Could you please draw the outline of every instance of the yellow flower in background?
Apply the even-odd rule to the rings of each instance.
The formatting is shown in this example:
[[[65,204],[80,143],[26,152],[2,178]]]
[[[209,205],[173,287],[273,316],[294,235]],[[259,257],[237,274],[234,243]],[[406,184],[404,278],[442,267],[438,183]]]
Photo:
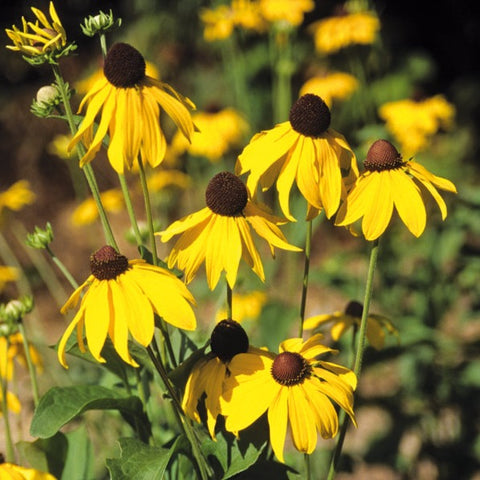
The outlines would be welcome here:
[[[10,381],[14,376],[14,361],[17,361],[22,367],[27,368],[27,363],[22,334],[18,332],[9,336],[8,339],[5,337],[0,337],[0,376]],[[29,343],[29,351],[32,362],[37,368],[38,372],[43,370],[43,364],[42,359],[37,349],[33,345]]]
[[[11,392],[7,391],[6,400],[7,398],[7,408],[8,412],[16,413],[16,414],[20,413],[21,409],[21,404],[17,396]],[[2,406],[3,404],[3,398],[2,389],[0,389],[0,418],[3,414]],[[4,478],[0,476],[0,480]],[[3,464],[0,464],[0,468],[1,466]]]
[[[50,2],[49,7],[50,21],[43,12],[36,8],[30,7],[37,19],[35,23],[26,21],[22,16],[22,31],[13,25],[11,29],[6,29],[6,33],[13,42],[13,45],[7,45],[8,49],[20,52],[33,57],[58,50],[61,50],[66,44],[66,33],[56,12],[53,2]]]
[[[300,90],[300,96],[308,94],[314,94],[322,98],[330,108],[334,100],[346,100],[353,94],[358,87],[358,80],[353,76],[343,72],[331,72],[324,75],[319,75],[311,78],[304,83]]]
[[[379,108],[379,115],[386,123],[387,128],[399,143],[402,151],[407,156],[411,156],[427,148],[429,145],[431,137],[441,129],[448,129],[452,126],[455,115],[455,107],[446,100],[444,96],[440,95],[418,101],[407,99],[386,103]]]
[[[179,170],[170,169],[168,170],[162,170],[156,171],[151,175],[147,179],[148,190],[152,192],[159,192],[167,187],[172,186],[177,187],[181,189],[186,189],[191,186],[192,181],[191,177],[187,174]]]
[[[172,148],[178,154],[182,154],[186,149],[191,155],[202,156],[213,162],[217,162],[231,149],[240,146],[244,137],[249,129],[249,125],[240,113],[232,108],[225,108],[225,109],[197,112],[192,117],[197,130],[192,134],[191,143],[187,142],[184,136],[177,132],[172,140]]]
[[[223,387],[225,380],[229,374],[228,366],[231,360],[236,354],[257,351],[253,347],[249,347],[249,339],[243,328],[235,321],[231,319],[225,319],[218,323],[212,332],[210,340],[211,352],[198,360],[193,367],[187,381],[182,402],[182,408],[188,416],[197,422],[201,422],[198,405],[205,394],[205,408],[207,416],[206,421],[209,433],[215,439],[215,427],[217,418],[220,412],[220,398],[223,392]]]
[[[19,272],[17,268],[10,266],[8,266],[0,265],[0,293],[2,292],[8,282],[13,282],[17,280],[19,276]]]
[[[90,196],[80,204],[76,208],[72,214],[71,219],[72,223],[76,226],[81,226],[93,223],[99,217],[98,209],[94,199]],[[105,210],[108,212],[115,213],[122,211],[124,207],[124,201],[122,192],[118,189],[112,189],[101,192],[100,197]]]
[[[219,40],[223,40],[230,37],[237,26],[244,28],[248,30],[263,31],[265,28],[264,22],[261,16],[257,3],[247,0],[233,0],[230,5],[220,5],[213,9],[202,9],[200,13],[200,18],[204,25],[204,39],[209,42]]]
[[[446,179],[434,175],[413,160],[403,161],[401,156],[393,145],[386,140],[378,140],[370,147],[364,164],[365,170],[358,178],[349,193],[347,198],[340,208],[334,224],[342,226],[350,225],[363,216],[362,230],[366,240],[375,240],[383,233],[389,224],[393,214],[394,206],[400,218],[414,236],[419,237],[424,231],[426,224],[426,210],[425,205],[428,197],[432,197],[438,205],[441,213],[442,221],[446,218],[448,208],[436,188],[455,193],[456,189],[453,183]]]
[[[6,190],[0,193],[0,215],[5,208],[13,211],[20,211],[24,206],[32,204],[35,201],[36,197],[30,187],[30,183],[25,180],[19,180],[13,184]]]
[[[77,92],[81,94],[86,94],[98,81],[102,79],[103,74],[101,68],[97,69],[87,77],[81,80],[77,81],[74,85]],[[145,61],[145,75],[152,78],[159,79],[160,75],[158,70],[156,66],[152,63],[148,61]]]
[[[247,189],[241,180],[230,172],[221,172],[213,177],[206,190],[206,207],[173,223],[165,230],[156,234],[161,236],[162,242],[166,242],[176,235],[180,235],[167,260],[169,268],[176,266],[185,272],[185,282],[190,283],[204,260],[209,288],[213,290],[218,282],[221,274],[224,270],[229,287],[234,288],[241,257],[245,260],[255,273],[264,281],[265,276],[261,259],[253,240],[251,228],[266,241],[273,256],[275,247],[292,251],[302,251],[288,243],[277,225],[282,220],[267,213],[249,199]]]
[[[86,114],[70,144],[69,150],[82,140],[88,150],[79,163],[81,167],[93,160],[108,132],[110,139],[107,154],[111,165],[119,173],[123,173],[125,168],[130,169],[141,154],[145,163],[153,167],[158,166],[165,157],[166,142],[159,120],[161,108],[168,114],[187,139],[191,138],[194,128],[189,109],[194,107],[192,102],[179,94],[169,85],[146,75],[144,57],[133,47],[124,43],[116,43],[109,50],[104,63],[103,74],[84,97],[79,108],[79,113],[86,105]],[[94,123],[99,115],[98,127],[94,134]]]
[[[315,6],[314,0],[259,0],[259,6],[261,14],[265,20],[271,23],[280,22],[285,22],[293,26],[299,26],[304,21],[304,14],[313,10]]]
[[[295,220],[289,210],[289,197],[294,181],[307,202],[309,211],[306,218],[312,218],[323,208],[329,219],[337,210],[342,196],[346,196],[346,186],[352,183],[358,174],[355,155],[342,135],[330,128],[331,117],[329,108],[321,98],[312,94],[305,94],[291,108],[288,121],[278,124],[272,129],[255,135],[239,156],[235,168],[238,175],[249,173],[246,184],[253,198],[259,185],[264,192],[276,182],[280,206],[284,215],[290,220]],[[343,171],[347,177],[341,176]]]
[[[60,311],[64,313],[80,304],[78,311],[63,335],[58,346],[58,359],[66,369],[65,352],[67,342],[73,331],[77,329],[77,341],[82,352],[86,351],[83,336],[84,328],[89,350],[97,362],[105,362],[101,352],[108,335],[120,357],[127,363],[135,367],[139,366],[130,355],[128,348],[129,333],[140,345],[147,347],[153,339],[155,325],[154,314],[158,315],[173,326],[188,330],[195,330],[196,321],[191,305],[195,302],[184,283],[166,269],[149,264],[140,259],[129,260],[109,246],[104,246],[92,255],[90,259],[91,274],[83,284],[77,288]]]
[[[380,23],[378,18],[374,12],[365,11],[330,17],[313,23],[310,28],[313,33],[315,46],[317,52],[325,54],[330,54],[352,45],[367,45],[372,44],[375,40],[380,27]]]
[[[335,351],[321,344],[322,336],[318,334],[304,341],[300,338],[292,338],[281,343],[279,355],[260,350],[254,352],[240,353],[234,356],[228,366],[230,374],[225,380],[224,391],[221,400],[221,414],[226,417],[225,424],[227,430],[236,433],[251,425],[267,411],[270,431],[270,444],[277,458],[284,463],[283,451],[288,428],[295,448],[301,452],[311,454],[317,445],[317,431],[324,438],[333,438],[338,432],[338,417],[332,401],[345,410],[355,425],[355,418],[353,410],[353,392],[356,387],[356,376],[352,371],[342,366],[322,360],[317,360],[318,357]]]
[[[354,326],[360,327],[361,319],[363,311],[363,305],[355,301],[350,301],[347,305],[344,311],[338,311],[331,314],[322,314],[306,319],[303,326],[305,330],[314,330],[327,324],[331,324],[331,333],[333,341],[338,341],[347,330]],[[369,313],[367,319],[367,329],[366,334],[369,344],[377,350],[383,349],[385,342],[385,332],[398,336],[398,330],[387,317],[381,315]]]
[[[48,473],[39,471],[35,469],[22,467],[18,465],[10,463],[0,463],[0,479],[3,480],[56,480],[56,477]]]
[[[241,294],[233,293],[232,308],[232,317],[234,318],[240,323],[247,319],[254,320],[260,316],[261,311],[267,300],[267,296],[265,292],[259,291],[253,291],[245,294]],[[216,317],[217,322],[227,317],[227,312],[225,308],[217,312]]]
[[[69,160],[72,155],[68,150],[68,146],[72,138],[71,135],[63,135],[59,134],[61,135],[56,135],[48,145],[47,148],[48,153],[56,156],[64,160]]]

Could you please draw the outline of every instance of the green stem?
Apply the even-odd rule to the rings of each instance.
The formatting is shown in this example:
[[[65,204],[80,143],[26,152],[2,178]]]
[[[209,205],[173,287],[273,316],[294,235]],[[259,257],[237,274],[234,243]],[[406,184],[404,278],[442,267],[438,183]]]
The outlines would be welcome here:
[[[143,162],[140,157],[138,161],[139,169],[139,173],[145,205],[145,213],[146,213],[150,244],[152,253],[152,260],[154,265],[158,265],[158,260],[155,237],[154,230],[153,219],[150,199],[146,177]]]
[[[7,398],[8,382],[6,376],[0,375],[1,390],[2,396],[2,410],[5,428],[6,452],[5,460],[9,463],[14,463],[15,460],[14,455],[14,449],[9,418],[9,414]],[[8,351],[10,343],[8,337],[6,337],[7,345],[5,352],[6,358],[2,360],[7,367],[8,364]]]
[[[310,260],[311,250],[312,228],[312,220],[307,221],[307,228],[305,246],[305,255],[304,272],[302,290],[302,295],[300,309],[300,316],[299,337],[301,338],[303,335],[303,326],[305,318],[306,301],[307,297]]]
[[[232,289],[228,283],[228,281],[226,281],[227,291],[227,316],[229,319],[233,319],[233,293]]]
[[[305,480],[311,480],[311,468],[310,455],[306,453],[304,454],[305,472]]]
[[[46,249],[46,250],[51,257],[53,262],[54,262],[67,280],[74,289],[77,289],[79,285],[66,267],[61,260],[57,257],[56,256],[49,246],[47,244]]]
[[[172,402],[178,423],[189,441],[191,445],[193,454],[195,458],[202,480],[207,480],[209,477],[210,469],[200,449],[191,424],[186,418],[180,401],[174,388],[170,381],[161,361],[158,359],[150,346],[148,346],[147,351],[169,394]]]
[[[379,240],[377,239],[372,242],[371,248],[369,266],[367,276],[364,300],[362,316],[357,342],[357,346],[354,367],[354,372],[357,377],[357,382],[361,370],[365,344],[369,306],[373,291],[373,281],[378,255],[378,248]],[[339,416],[339,421],[341,426],[336,446],[331,460],[329,472],[327,480],[332,480],[335,476],[337,467],[349,422],[349,416],[342,410]]]
[[[103,57],[105,58],[107,54],[107,50],[106,35],[103,33],[99,33],[100,43]]]
[[[141,234],[139,229],[129,191],[125,176],[122,174],[118,174],[118,176],[124,199],[127,210],[129,216],[130,222],[132,226],[136,240],[137,246],[140,247],[143,243]]]
[[[20,333],[22,337],[23,346],[31,383],[32,387],[32,392],[35,408],[38,404],[39,398],[39,392],[35,366],[33,363],[30,352],[30,346],[26,335],[25,328],[21,320],[18,324],[18,328]]]
[[[118,247],[115,240],[113,233],[100,197],[99,191],[94,172],[90,164],[86,164],[82,169],[86,178],[93,197],[96,203],[102,225],[107,243],[118,251]],[[77,130],[72,109],[70,104],[68,88],[59,69],[58,65],[52,65],[52,67],[56,81],[62,100],[65,110],[65,114],[72,136],[74,136]],[[80,159],[85,153],[85,149],[80,141],[77,145],[77,151]]]

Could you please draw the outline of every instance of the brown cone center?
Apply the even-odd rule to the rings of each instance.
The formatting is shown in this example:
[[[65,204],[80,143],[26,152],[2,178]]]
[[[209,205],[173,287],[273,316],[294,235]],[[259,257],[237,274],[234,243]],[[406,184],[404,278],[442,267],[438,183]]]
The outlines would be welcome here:
[[[243,327],[237,322],[231,319],[225,319],[218,323],[212,332],[210,342],[212,352],[221,360],[224,362],[230,361],[236,354],[247,352],[249,347],[249,339]]]
[[[363,305],[357,301],[350,301],[346,307],[345,310],[345,314],[352,317],[361,319],[363,312]]]
[[[291,108],[289,116],[289,120],[293,129],[303,135],[310,137],[318,137],[324,133],[329,128],[331,120],[331,115],[328,107],[321,97],[313,94],[306,94],[301,97],[295,102]]]
[[[134,88],[145,76],[146,63],[140,52],[130,45],[125,43],[115,43],[109,50],[105,59],[104,66],[104,74],[108,81],[114,86],[120,88]]]
[[[382,171],[400,168],[403,164],[401,156],[393,144],[386,140],[381,139],[374,142],[371,146],[367,154],[366,160],[364,162],[365,169],[371,171]]]
[[[207,206],[215,213],[224,216],[232,217],[241,215],[248,201],[248,195],[246,187],[238,177],[229,172],[221,172],[212,178],[207,187],[205,196]]]
[[[104,246],[91,255],[90,260],[90,265],[91,273],[99,280],[109,280],[114,279],[119,275],[125,272],[129,267],[128,258],[120,254],[111,246]]]
[[[292,386],[303,382],[311,373],[311,367],[305,358],[298,353],[294,352],[281,352],[274,360],[271,371],[273,378],[282,385],[287,386]]]

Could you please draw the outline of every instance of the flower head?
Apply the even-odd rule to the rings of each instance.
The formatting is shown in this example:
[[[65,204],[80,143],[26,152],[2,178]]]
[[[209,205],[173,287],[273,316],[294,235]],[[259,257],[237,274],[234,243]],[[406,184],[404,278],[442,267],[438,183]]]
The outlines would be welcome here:
[[[162,109],[169,115],[189,141],[194,130],[194,126],[188,108],[195,108],[192,102],[178,93],[167,84],[145,75],[146,64],[142,55],[133,47],[125,43],[116,43],[110,49],[105,59],[103,73],[81,101],[79,112],[87,105],[85,116],[70,144],[69,150],[81,140],[88,149],[80,162],[80,167],[92,161],[101,146],[105,136],[109,134],[108,158],[113,168],[119,173],[123,173],[125,167],[131,168],[140,155],[153,167],[158,166],[165,157],[166,141],[158,120]],[[94,133],[95,118],[100,117],[98,127]]]
[[[349,329],[354,326],[360,326],[363,309],[363,305],[356,301],[350,301],[347,305],[344,311],[338,311],[331,314],[323,314],[312,317],[305,320],[304,325],[304,330],[314,330],[326,324],[331,324],[331,334],[334,341],[338,341],[343,334]],[[381,315],[369,313],[367,319],[367,329],[366,333],[368,341],[375,349],[380,350],[384,347],[385,341],[385,332],[395,335],[399,335],[397,329],[388,318]]]
[[[8,336],[8,338],[1,336],[0,339],[0,376],[9,380],[11,380],[14,376],[14,361],[16,361],[25,368],[27,367],[27,359],[22,334],[18,332]],[[29,346],[29,351],[32,362],[40,372],[43,368],[43,363],[40,355],[38,351],[31,343]]]
[[[407,156],[414,155],[428,147],[431,137],[441,129],[446,129],[451,128],[455,114],[455,108],[441,94],[436,96],[420,100],[405,99],[386,103],[379,108],[379,115],[386,123],[387,128],[399,143],[402,151]]]
[[[276,182],[280,205],[284,215],[290,220],[294,220],[289,208],[289,196],[294,180],[308,204],[310,218],[324,208],[328,219],[337,211],[342,195],[346,195],[346,185],[352,183],[358,174],[355,156],[344,137],[330,127],[331,116],[329,108],[321,98],[313,94],[306,94],[296,101],[291,109],[288,121],[278,124],[272,129],[255,135],[239,157],[236,166],[236,173],[240,175],[249,172],[246,185],[253,197],[258,186],[265,190],[270,188]]]
[[[456,189],[453,183],[446,179],[434,175],[413,160],[403,161],[401,156],[393,145],[386,140],[377,140],[370,148],[364,163],[365,171],[359,176],[341,207],[336,218],[335,224],[342,226],[350,225],[363,216],[362,229],[366,240],[375,240],[384,232],[391,220],[394,207],[402,220],[412,234],[418,237],[423,233],[426,225],[426,211],[425,204],[428,196],[432,196],[440,208],[442,220],[446,219],[447,211],[446,205],[436,188],[456,193]]]
[[[79,204],[72,214],[71,221],[76,227],[93,223],[99,216],[98,209],[94,199],[90,197]],[[120,212],[124,206],[124,202],[122,192],[118,189],[110,189],[100,193],[100,198],[104,207],[106,212]]]
[[[308,93],[314,94],[322,98],[328,106],[331,106],[334,100],[344,100],[350,97],[358,87],[358,82],[354,76],[341,72],[333,72],[322,75],[318,75],[307,80],[300,89],[300,95],[304,95]]]
[[[353,402],[353,392],[356,387],[356,375],[345,367],[323,360],[317,360],[317,357],[334,351],[321,344],[322,335],[316,334],[305,342],[300,338],[292,338],[281,343],[279,355],[262,350],[238,354],[229,362],[230,375],[225,379],[224,392],[221,401],[221,412],[226,418],[226,430],[237,432],[246,428],[267,411],[270,430],[270,442],[275,455],[280,461],[284,461],[283,453],[288,424],[295,448],[302,452],[311,454],[317,445],[317,431],[324,438],[333,438],[338,430],[338,417],[332,402],[333,401],[346,411],[354,423]]]
[[[49,7],[50,21],[42,11],[34,7],[30,8],[37,18],[35,22],[27,21],[22,16],[22,31],[14,25],[11,29],[6,29],[6,33],[13,42],[13,45],[7,45],[7,48],[14,51],[18,51],[28,56],[29,61],[34,64],[41,63],[48,60],[53,61],[75,48],[73,44],[67,46],[66,34],[54,6],[53,2],[50,2]]]
[[[343,48],[353,45],[368,45],[374,42],[380,27],[380,23],[375,13],[366,11],[367,12],[358,12],[334,16],[315,22],[310,27],[314,36],[315,47],[318,52],[326,54],[334,53]]]
[[[220,398],[223,392],[224,381],[229,374],[228,366],[233,357],[238,354],[250,351],[248,336],[242,327],[235,321],[231,319],[224,319],[218,323],[212,332],[210,340],[211,352],[200,359],[194,366],[188,378],[182,403],[182,407],[187,415],[198,422],[202,421],[198,409],[198,404],[204,394],[207,417],[207,424],[210,435],[214,438],[217,417],[220,412]]]
[[[240,260],[242,256],[257,275],[264,281],[264,272],[262,262],[252,237],[251,227],[267,242],[273,255],[275,247],[293,251],[301,251],[296,247],[288,244],[283,234],[277,226],[282,220],[266,212],[250,200],[245,186],[241,180],[230,172],[221,172],[213,177],[206,190],[206,207],[201,210],[175,222],[162,232],[157,233],[165,243],[175,235],[181,234],[168,257],[169,269],[175,265],[185,271],[185,282],[190,283],[201,264],[205,261],[208,286],[213,290],[218,282],[222,271],[225,271],[228,284],[233,288],[235,284]]]
[[[212,162],[218,162],[222,157],[226,153],[231,149],[240,145],[242,140],[249,129],[248,123],[238,112],[231,108],[226,108],[220,109],[213,107],[202,112],[198,112],[193,115],[193,120],[198,130],[194,132],[190,144],[178,131],[174,136],[172,142],[172,148],[177,155],[186,150],[192,155],[206,157]]]
[[[314,0],[260,0],[259,4],[261,13],[264,19],[271,23],[280,22],[284,22],[293,26],[298,26],[304,21],[304,14],[313,10],[315,6]]]
[[[5,208],[14,211],[20,211],[24,206],[32,204],[36,197],[30,187],[30,183],[25,180],[20,180],[13,184],[6,190],[0,193],[0,216]]]
[[[11,463],[4,463],[0,459],[0,478],[3,480],[56,480],[56,477],[55,477],[49,473],[40,471],[32,468],[27,468]]]
[[[196,320],[190,304],[194,303],[194,299],[183,283],[166,269],[149,264],[140,259],[129,260],[109,246],[104,246],[92,255],[90,259],[91,274],[82,285],[78,287],[61,309],[62,313],[80,304],[78,311],[59,342],[58,351],[58,358],[61,364],[67,368],[65,357],[66,343],[74,329],[77,328],[77,339],[81,352],[86,351],[83,339],[84,327],[89,350],[98,362],[105,362],[101,355],[102,349],[108,335],[121,358],[127,363],[133,366],[139,366],[130,355],[128,345],[129,334],[144,347],[148,346],[153,338],[155,324],[154,313],[160,316],[167,322],[179,328],[194,330],[196,326]]]

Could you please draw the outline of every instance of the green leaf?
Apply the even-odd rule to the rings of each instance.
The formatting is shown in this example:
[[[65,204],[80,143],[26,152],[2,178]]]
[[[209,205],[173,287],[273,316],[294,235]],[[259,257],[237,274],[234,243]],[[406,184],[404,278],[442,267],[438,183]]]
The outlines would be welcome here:
[[[168,464],[177,447],[179,436],[172,446],[168,449],[147,445],[135,439],[124,438],[119,440],[121,452],[120,458],[116,459],[107,459],[106,464],[111,476],[111,480],[158,480],[162,479]]]
[[[66,434],[68,441],[68,450],[64,468],[62,473],[61,480],[81,480],[89,478],[93,478],[93,471],[94,459],[92,445],[85,427],[81,426],[80,428]]]
[[[145,423],[145,417],[141,400],[135,396],[127,397],[116,391],[95,385],[52,387],[41,399],[34,413],[30,430],[32,436],[43,438],[51,437],[64,425],[80,414],[88,410],[118,410],[125,414],[137,416]]]

